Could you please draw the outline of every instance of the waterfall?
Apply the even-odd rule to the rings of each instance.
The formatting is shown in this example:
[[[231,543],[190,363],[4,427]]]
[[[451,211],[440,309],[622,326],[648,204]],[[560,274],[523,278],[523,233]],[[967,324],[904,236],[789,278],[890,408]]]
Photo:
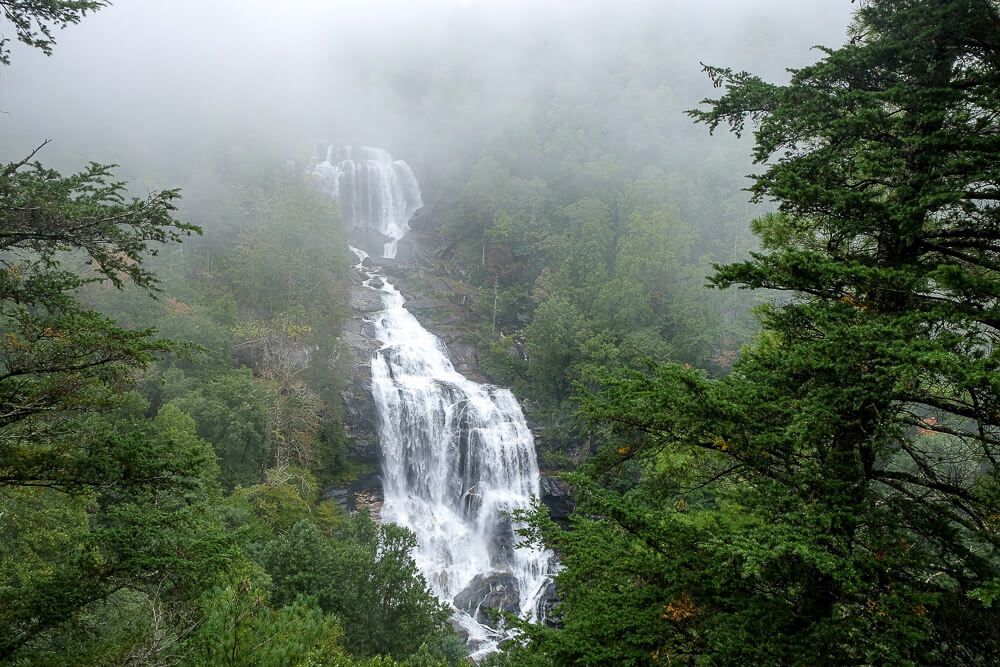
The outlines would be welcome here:
[[[356,235],[361,237],[365,249],[376,256],[395,258],[398,241],[408,232],[408,222],[415,212],[423,206],[419,185],[411,169],[403,160],[393,160],[385,150],[364,146],[356,147],[331,145],[326,147],[323,156],[312,168],[312,174],[319,179],[324,190],[340,203],[341,213]]]
[[[552,554],[547,550],[523,544],[510,513],[529,509],[540,493],[539,473],[533,438],[518,402],[508,389],[474,382],[455,371],[444,343],[424,328],[406,308],[403,296],[372,264],[365,249],[351,248],[360,261],[356,268],[367,276],[364,286],[379,292],[383,308],[368,320],[380,345],[371,362],[372,392],[379,422],[384,498],[382,518],[413,530],[419,542],[413,557],[434,593],[454,608],[454,622],[468,634],[469,651],[475,660],[497,649],[498,642],[511,635],[493,617],[496,609],[537,620],[542,600],[551,593]],[[420,198],[419,186],[410,169],[379,149],[363,149],[369,164],[366,178],[357,177],[363,169],[350,156],[334,164],[345,153],[329,148],[326,158],[312,169],[334,198],[352,192],[350,204],[341,200],[357,230],[365,227],[359,220],[378,225],[388,239],[381,248],[384,257],[392,257]],[[378,202],[362,210],[350,208],[359,202]],[[361,182],[379,192],[359,190]]]

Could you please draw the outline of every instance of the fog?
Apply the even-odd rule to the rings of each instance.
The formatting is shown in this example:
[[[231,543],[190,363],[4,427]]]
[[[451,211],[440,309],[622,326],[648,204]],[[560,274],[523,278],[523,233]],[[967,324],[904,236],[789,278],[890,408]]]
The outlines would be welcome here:
[[[13,46],[12,64],[0,73],[0,160],[18,159],[44,139],[54,140],[39,157],[66,170],[90,160],[121,163],[124,177],[189,181],[211,154],[254,154],[302,160],[318,139],[378,145],[426,167],[442,164],[537,113],[553,90],[582,90],[608,73],[654,89],[669,87],[673,103],[662,109],[663,122],[703,136],[681,113],[713,92],[698,62],[731,66],[781,80],[785,66],[803,65],[817,58],[811,46],[842,43],[852,4],[846,0],[646,0],[625,2],[509,0],[326,1],[198,0],[123,0],[56,34],[58,43],[51,58],[20,45]],[[610,101],[595,112],[606,115],[609,126],[629,123],[633,108],[618,108]],[[636,61],[633,46],[637,41],[648,45]]]

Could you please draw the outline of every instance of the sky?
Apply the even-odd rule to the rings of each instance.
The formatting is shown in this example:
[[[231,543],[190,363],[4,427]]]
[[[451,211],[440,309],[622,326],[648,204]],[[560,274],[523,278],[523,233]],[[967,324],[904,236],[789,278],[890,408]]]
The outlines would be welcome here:
[[[393,0],[119,0],[111,6],[58,33],[54,56],[15,46],[11,65],[0,72],[0,160],[16,159],[46,138],[54,141],[45,151],[48,159],[65,168],[90,160],[148,165],[185,163],[211,147],[241,145],[297,157],[318,139],[411,145],[417,135],[442,132],[442,127],[459,126],[472,137],[513,120],[536,104],[547,86],[616,65],[637,33],[662,42],[670,56],[671,81],[692,103],[709,91],[698,62],[729,65],[781,80],[784,67],[805,64],[817,58],[813,45],[842,43],[852,4],[847,0]]]

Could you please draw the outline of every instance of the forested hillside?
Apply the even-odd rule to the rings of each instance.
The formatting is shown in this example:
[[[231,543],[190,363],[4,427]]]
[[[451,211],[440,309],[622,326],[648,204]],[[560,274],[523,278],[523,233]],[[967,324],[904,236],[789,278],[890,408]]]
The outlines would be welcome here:
[[[0,660],[13,664],[372,665],[440,665],[465,661],[461,644],[445,622],[449,614],[430,594],[410,555],[415,537],[403,528],[378,524],[365,512],[349,516],[319,491],[359,472],[347,457],[338,394],[343,380],[339,334],[345,320],[348,253],[335,208],[300,172],[263,163],[218,170],[214,181],[193,189],[180,211],[177,191],[164,190],[133,200],[108,166],[96,165],[66,177],[41,165],[38,154],[4,166],[0,178],[3,278],[2,452],[0,463]],[[202,236],[203,220],[213,231]]]
[[[528,649],[510,653],[505,664],[633,664],[688,662],[703,664],[992,664],[999,653],[995,606],[998,580],[997,411],[997,215],[1000,15],[994,2],[861,2],[847,42],[779,86],[737,69],[706,68],[723,94],[689,113],[699,124],[753,134],[759,172],[751,189],[756,200],[777,202],[777,210],[751,223],[763,247],[740,262],[717,266],[711,281],[717,287],[780,290],[790,296],[758,310],[762,331],[721,380],[687,365],[600,371],[598,385],[583,397],[583,410],[601,443],[599,454],[571,477],[581,503],[568,530],[539,515],[534,522],[537,538],[555,546],[565,568],[558,577],[562,628],[530,628]]]
[[[1000,353],[1000,8],[991,0],[844,0],[836,11],[807,3],[530,3],[325,3],[114,6],[102,0],[0,2],[0,84],[11,113],[0,115],[0,620],[2,665],[310,665],[336,667],[547,667],[551,665],[992,665],[1000,655]],[[385,241],[356,210],[388,210],[399,234],[381,256],[347,248]],[[172,27],[188,33],[192,48],[166,56],[162,45]],[[377,177],[413,179],[413,207]],[[811,50],[799,33],[831,40]]]
[[[405,99],[446,146],[427,146],[411,138],[432,187],[428,208],[412,222],[428,273],[458,280],[444,288],[459,294],[480,352],[480,370],[494,381],[516,388],[543,426],[541,457],[556,468],[574,464],[587,448],[587,436],[576,419],[575,393],[596,366],[634,366],[670,360],[693,364],[714,374],[724,374],[757,327],[750,311],[763,298],[705,289],[713,264],[736,260],[757,246],[746,222],[768,208],[748,200],[744,175],[752,170],[748,142],[715,142],[693,131],[684,111],[699,83],[696,63],[683,60],[686,38],[667,9],[643,6],[641,22],[590,7],[576,19],[585,35],[603,34],[608,41],[589,50],[573,40],[528,28],[529,35],[497,29],[469,70],[443,70],[431,89]],[[476,76],[489,77],[490,56],[506,57],[505,70],[532,74],[511,83],[510,116],[499,121],[465,113],[467,86],[476,86]],[[419,78],[423,62],[391,62],[390,76],[403,81]],[[461,59],[472,46],[461,40],[448,51]],[[483,93],[503,105],[504,88]],[[460,27],[473,31],[480,27],[470,18]]]

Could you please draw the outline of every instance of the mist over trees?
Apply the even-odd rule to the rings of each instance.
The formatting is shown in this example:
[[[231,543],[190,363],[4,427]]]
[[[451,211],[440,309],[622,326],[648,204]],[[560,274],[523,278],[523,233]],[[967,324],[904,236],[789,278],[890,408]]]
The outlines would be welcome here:
[[[520,632],[484,665],[821,664],[992,664],[996,660],[1000,555],[998,307],[1000,259],[1000,10],[991,0],[513,2],[0,1],[0,663],[19,665],[289,665],[449,667],[472,664],[464,637],[414,560],[415,534],[378,518],[379,500],[345,504],[342,491],[378,474],[378,458],[359,443],[350,412],[352,287],[359,282],[344,214],[305,171],[325,143],[382,146],[414,167],[426,206],[413,218],[395,270],[423,325],[462,346],[481,378],[513,390],[533,426],[542,473],[576,509],[518,516],[523,536],[554,551],[559,567],[544,624],[505,617]]]

